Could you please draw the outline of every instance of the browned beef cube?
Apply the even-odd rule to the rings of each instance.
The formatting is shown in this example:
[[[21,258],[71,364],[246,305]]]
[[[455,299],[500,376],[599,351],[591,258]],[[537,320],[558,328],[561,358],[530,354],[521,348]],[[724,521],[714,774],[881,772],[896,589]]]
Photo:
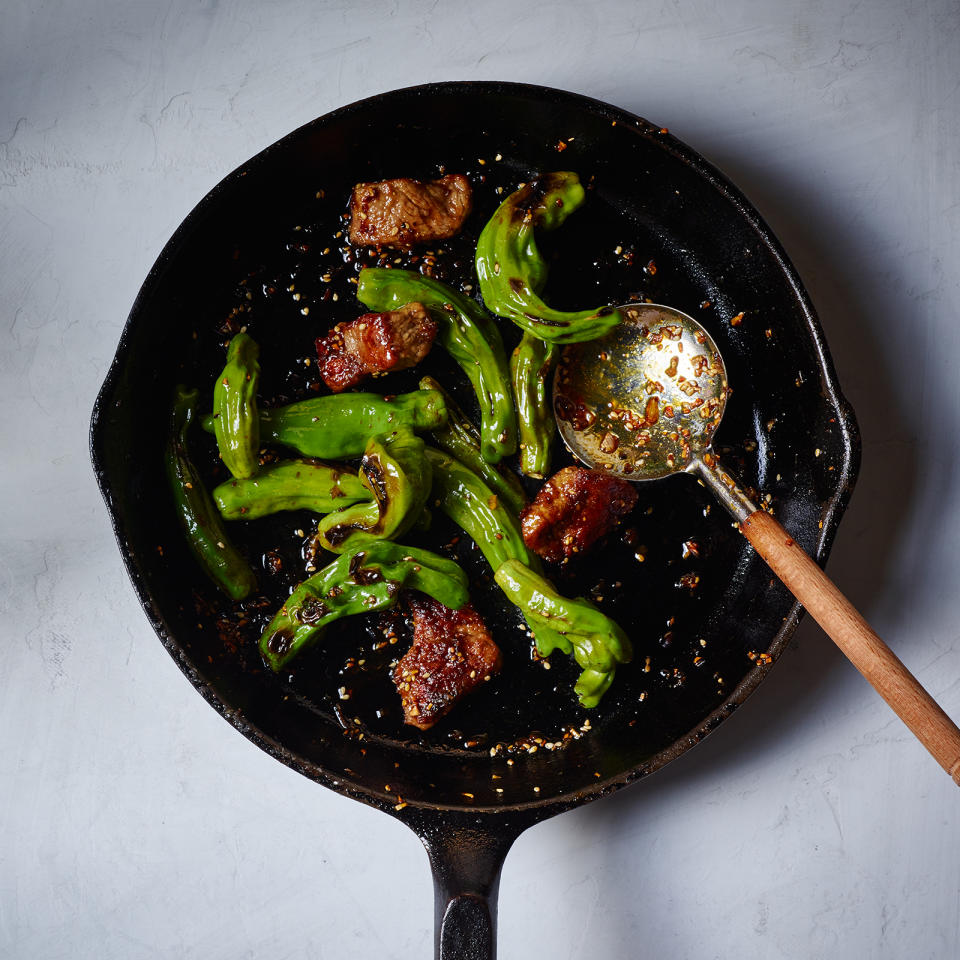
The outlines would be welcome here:
[[[414,594],[410,602],[414,625],[414,638],[411,648],[401,659],[394,670],[393,679],[401,698],[405,723],[427,730],[450,710],[459,699],[486,681],[501,669],[501,654],[479,614],[468,604],[455,612],[427,596]]]
[[[382,246],[408,248],[416,244],[449,238],[458,233],[471,209],[471,186],[465,175],[455,174],[427,183],[405,178],[388,180],[377,183],[361,183],[354,186],[351,203],[350,243],[360,246]]]
[[[524,542],[532,550],[549,561],[559,562],[586,550],[601,537],[612,530],[635,506],[637,499],[636,487],[628,481],[594,470],[571,466],[562,469],[543,485],[535,498],[521,513],[521,525]]]
[[[373,373],[404,369],[415,365],[428,354],[437,331],[437,325],[421,303],[412,302],[395,311],[366,314],[353,321],[336,325],[327,336],[316,341],[320,373],[329,389],[340,392],[357,384]]]

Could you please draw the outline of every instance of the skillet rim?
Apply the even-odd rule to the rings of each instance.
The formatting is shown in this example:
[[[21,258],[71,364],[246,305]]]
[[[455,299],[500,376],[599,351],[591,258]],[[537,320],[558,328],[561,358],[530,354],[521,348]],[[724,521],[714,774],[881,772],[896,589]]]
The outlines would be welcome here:
[[[492,805],[474,805],[409,799],[403,811],[396,811],[396,797],[361,781],[335,774],[298,754],[245,720],[241,713],[223,700],[185,652],[168,628],[125,535],[125,524],[114,501],[106,464],[107,408],[132,348],[132,326],[171,263],[211,206],[256,164],[261,163],[313,129],[333,125],[349,115],[385,101],[465,93],[495,98],[506,95],[559,104],[625,125],[641,136],[655,137],[665,150],[719,193],[772,256],[790,288],[811,339],[824,390],[824,405],[835,410],[838,446],[843,452],[832,496],[821,504],[821,526],[817,540],[815,558],[822,567],[826,563],[841,517],[848,504],[860,467],[861,441],[854,411],[839,389],[835,370],[817,314],[799,277],[778,239],[744,194],[710,162],[673,135],[632,112],[575,92],[533,84],[485,80],[477,81],[447,81],[404,87],[367,97],[334,110],[301,125],[235,168],[206,193],[171,235],[144,280],[124,324],[114,356],[93,407],[89,437],[92,464],[127,571],[148,620],[181,671],[210,705],[243,735],[275,759],[324,786],[405,820],[415,819],[418,811],[434,811],[483,817],[517,815],[531,823],[614,792],[659,769],[701,741],[742,704],[772,668],[795,631],[804,611],[796,600],[766,649],[773,661],[752,668],[722,704],[674,742],[642,763],[580,789],[530,801]]]

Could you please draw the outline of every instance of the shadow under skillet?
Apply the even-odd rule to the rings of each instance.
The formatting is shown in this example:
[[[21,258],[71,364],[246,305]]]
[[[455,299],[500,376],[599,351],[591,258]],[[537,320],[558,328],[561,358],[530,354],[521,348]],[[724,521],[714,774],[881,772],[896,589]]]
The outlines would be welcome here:
[[[806,286],[823,325],[842,389],[857,413],[863,437],[863,459],[856,492],[837,537],[828,566],[831,577],[868,620],[879,612],[895,556],[908,536],[935,539],[942,533],[936,511],[904,508],[920,488],[926,498],[948,489],[956,470],[956,457],[933,478],[923,466],[925,440],[910,409],[916,398],[902,380],[903,365],[920,370],[922,343],[884,341],[890,322],[877,318],[878,278],[889,278],[882,293],[885,309],[909,316],[909,296],[897,282],[900,267],[892,249],[879,250],[874,233],[845,219],[843,211],[797,187],[785,171],[752,162],[749,154],[732,154],[710,144],[708,137],[684,130],[685,138],[736,182],[778,236]],[[840,696],[877,697],[864,680],[858,685],[845,682],[854,669],[811,619],[806,617],[780,663],[743,707],[709,738],[710,748],[690,751],[644,783],[644,790],[623,791],[604,802],[577,812],[582,830],[611,852],[622,846],[625,823],[653,810],[668,816],[671,795],[698,788],[705,772],[723,768],[734,781],[765,755],[778,754],[814,708],[830,710]],[[629,942],[636,906],[635,891],[649,881],[649,850],[636,850],[636,883],[622,882],[603,892],[610,908],[606,916],[623,918],[622,942]],[[909,662],[909,639],[899,633],[884,638]],[[646,927],[651,951],[656,953],[656,923]],[[924,388],[943,393],[942,383],[927,383]],[[935,408],[953,413],[949,404],[937,402]],[[907,620],[906,610],[893,618],[899,624]],[[960,425],[943,425],[954,436]],[[850,745],[837,742],[839,753]]]

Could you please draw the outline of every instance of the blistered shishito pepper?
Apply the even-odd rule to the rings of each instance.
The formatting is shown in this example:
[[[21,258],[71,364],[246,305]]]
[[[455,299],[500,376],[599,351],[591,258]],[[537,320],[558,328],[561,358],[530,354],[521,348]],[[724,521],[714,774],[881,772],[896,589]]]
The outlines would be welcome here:
[[[259,466],[258,460],[260,429],[256,399],[260,370],[258,362],[259,349],[255,341],[245,333],[238,333],[229,343],[225,366],[215,385],[213,406],[215,432],[220,455],[231,474],[241,479],[255,475]]]
[[[547,342],[525,332],[520,343],[513,352],[511,359],[511,376],[517,410],[520,459],[521,470],[525,475],[542,479],[549,474],[553,445],[557,430],[551,404],[549,378],[560,352],[559,345]]]
[[[632,657],[631,644],[621,627],[585,598],[572,599],[563,598],[544,577],[515,560],[507,560],[495,571],[495,580],[511,601],[523,611],[537,638],[538,653],[545,656],[556,647],[567,653],[572,653],[582,672],[574,688],[582,707],[595,707],[612,682],[617,666],[629,662]],[[547,641],[541,646],[541,631]]]
[[[276,444],[292,448],[305,456],[323,459],[335,459],[361,456],[370,437],[406,428],[418,431],[433,429],[445,423],[447,416],[443,398],[440,394],[428,391],[414,391],[387,399],[375,393],[347,393],[313,398],[282,407],[260,411],[260,438],[263,445]],[[205,429],[212,430],[216,418],[206,417],[203,424]]]
[[[549,307],[539,296],[545,282],[547,266],[536,245],[534,229],[550,230],[557,227],[584,202],[584,191],[575,172],[558,172],[545,174],[514,192],[500,205],[481,233],[476,250],[476,268],[484,304],[489,311],[510,319],[531,335],[554,343],[563,344],[595,339],[605,334],[620,322],[619,312],[608,306],[591,310],[564,312]]]
[[[437,340],[463,369],[475,391],[481,411],[481,454],[488,463],[495,463],[515,452],[517,441],[516,418],[510,384],[508,363],[499,330],[476,302],[444,284],[415,272],[395,269],[367,268],[360,271],[357,298],[370,309],[380,311],[392,310],[414,301],[424,304],[439,327]]]
[[[425,450],[433,468],[432,503],[464,530],[478,546],[493,571],[508,560],[515,560],[537,572],[541,570],[540,558],[525,546],[517,514],[492,491],[476,473],[452,456],[429,447]],[[545,625],[536,626],[528,620],[528,625],[540,644],[557,646],[563,643],[562,638],[554,637]]]
[[[253,478],[228,480],[213,490],[213,498],[222,516],[228,520],[255,519],[278,512],[305,509],[320,514],[327,514],[359,502],[372,500],[372,495],[354,472],[310,460],[280,461],[263,468]]]
[[[176,387],[165,456],[165,466],[177,513],[192,552],[202,567],[224,593],[234,600],[243,599],[256,589],[256,579],[248,563],[230,542],[223,529],[216,509],[202,481],[189,456],[187,445],[188,429],[195,418],[199,392],[182,386]]]
[[[260,652],[273,671],[279,671],[300,651],[320,638],[327,625],[342,617],[370,612],[392,606],[401,588],[414,589],[428,594],[445,606],[456,610],[469,601],[467,576],[456,563],[427,551],[385,541],[378,541],[365,545],[361,551],[345,553],[296,588],[267,626],[260,640]]]
[[[432,430],[432,437],[438,446],[480,476],[494,492],[503,501],[518,514],[527,503],[527,498],[518,478],[513,473],[485,461],[481,453],[479,431],[453,399],[434,378],[428,376],[421,379],[420,384],[421,389],[431,389],[443,393],[448,414],[447,424]]]
[[[452,456],[428,447],[425,454],[431,463],[433,476],[432,503],[445,513],[472,537],[494,571],[507,559],[515,559],[539,569],[539,560],[524,544],[519,522],[516,515],[478,475]]]
[[[596,706],[612,680],[617,664],[628,662],[631,656],[630,642],[618,625],[586,600],[570,600],[561,596],[542,575],[539,560],[524,544],[517,519],[476,474],[450,456],[428,447],[427,454],[433,465],[433,503],[458,524],[476,543],[495,572],[495,579],[506,595],[522,612],[533,634],[539,654],[545,657],[555,650],[574,655],[583,672],[574,688],[584,707]]]
[[[371,540],[391,540],[401,536],[420,519],[431,490],[431,464],[424,454],[425,446],[422,439],[405,430],[394,435],[371,438],[364,452],[358,476],[372,495],[372,500],[329,514],[318,523],[317,539],[324,548],[338,553],[355,550]]]

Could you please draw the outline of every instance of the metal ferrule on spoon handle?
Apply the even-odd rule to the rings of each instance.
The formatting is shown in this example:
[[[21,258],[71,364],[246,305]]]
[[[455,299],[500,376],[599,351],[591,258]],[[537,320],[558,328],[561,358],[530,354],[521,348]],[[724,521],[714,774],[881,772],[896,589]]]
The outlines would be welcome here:
[[[737,522],[741,523],[760,509],[750,499],[732,475],[725,470],[712,450],[708,449],[701,456],[694,459],[687,471],[702,480]]]

